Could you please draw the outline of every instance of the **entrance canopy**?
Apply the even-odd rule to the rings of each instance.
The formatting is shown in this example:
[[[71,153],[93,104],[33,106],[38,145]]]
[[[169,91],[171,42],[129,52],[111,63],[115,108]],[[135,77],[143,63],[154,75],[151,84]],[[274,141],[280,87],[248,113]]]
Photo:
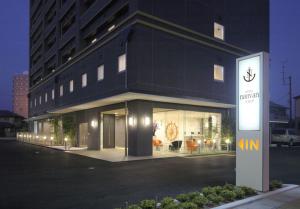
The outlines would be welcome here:
[[[62,108],[49,111],[49,113],[58,114],[62,114],[77,111],[89,109],[108,105],[125,102],[125,101],[140,100],[171,103],[180,104],[209,107],[222,108],[233,108],[236,106],[232,104],[220,103],[219,102],[205,99],[193,98],[181,98],[162,96],[148,94],[128,92],[121,94],[117,95],[82,104],[68,107],[64,107]]]

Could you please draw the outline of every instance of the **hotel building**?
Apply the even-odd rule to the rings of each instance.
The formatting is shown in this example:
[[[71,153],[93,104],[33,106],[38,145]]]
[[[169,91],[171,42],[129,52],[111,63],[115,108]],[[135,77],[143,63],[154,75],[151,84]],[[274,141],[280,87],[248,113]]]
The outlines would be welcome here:
[[[33,133],[55,138],[55,143],[60,144],[67,136],[72,146],[85,147],[90,150],[124,150],[124,155],[139,156],[151,156],[154,152],[197,153],[207,150],[216,151],[226,149],[226,143],[232,143],[233,138],[224,135],[227,118],[234,121],[235,95],[235,74],[236,58],[262,51],[269,52],[269,0],[108,0],[30,0],[30,74],[29,114]]]

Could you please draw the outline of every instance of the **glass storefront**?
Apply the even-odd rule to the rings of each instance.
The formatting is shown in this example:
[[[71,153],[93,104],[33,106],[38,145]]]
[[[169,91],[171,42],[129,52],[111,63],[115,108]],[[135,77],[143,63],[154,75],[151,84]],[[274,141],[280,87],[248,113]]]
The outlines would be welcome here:
[[[222,151],[221,128],[221,113],[200,112],[179,110],[155,108],[153,110],[153,151],[162,152],[176,152],[186,154],[197,154]]]

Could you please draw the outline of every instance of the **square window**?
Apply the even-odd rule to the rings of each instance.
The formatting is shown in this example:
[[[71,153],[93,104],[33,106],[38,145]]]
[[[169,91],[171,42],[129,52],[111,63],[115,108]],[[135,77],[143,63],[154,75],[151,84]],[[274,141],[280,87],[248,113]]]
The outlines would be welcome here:
[[[63,90],[64,92],[63,88],[63,85],[60,85],[60,97],[64,96],[63,95]]]
[[[52,100],[56,99],[55,98],[55,92],[53,88],[52,90]]]
[[[104,65],[100,65],[97,70],[97,80],[100,81],[104,79]]]
[[[87,85],[87,74],[86,73],[82,75],[82,88],[86,87]]]
[[[214,80],[219,81],[224,81],[224,67],[219,65],[214,65]]]
[[[69,84],[69,90],[71,94],[74,90],[74,82],[72,79]]]
[[[118,59],[118,72],[120,72],[125,71],[127,66],[126,65],[126,54],[123,54],[119,56]]]
[[[214,37],[219,39],[224,40],[224,26],[220,24],[215,22],[214,25]]]

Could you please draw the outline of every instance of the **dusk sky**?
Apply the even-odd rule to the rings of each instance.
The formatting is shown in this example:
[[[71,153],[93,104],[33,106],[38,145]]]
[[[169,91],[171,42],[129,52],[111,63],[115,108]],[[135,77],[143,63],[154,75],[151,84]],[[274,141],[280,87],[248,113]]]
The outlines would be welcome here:
[[[299,24],[300,16],[299,10],[300,8],[300,1],[294,0],[270,0],[271,4],[271,54],[271,72],[270,70],[271,96],[271,100],[287,106],[288,96],[288,87],[282,85],[282,61],[287,60],[286,69],[287,75],[291,75],[293,79],[293,96],[300,95],[300,85],[297,83],[300,78],[300,70],[298,62],[300,58],[299,42],[300,32]],[[0,22],[1,26],[0,43],[0,109],[11,109],[12,104],[12,76],[17,73],[21,73],[29,69],[29,59],[28,55],[29,49],[29,40],[28,36],[29,32],[29,6],[27,0],[11,0],[9,1],[3,1],[0,10]]]

